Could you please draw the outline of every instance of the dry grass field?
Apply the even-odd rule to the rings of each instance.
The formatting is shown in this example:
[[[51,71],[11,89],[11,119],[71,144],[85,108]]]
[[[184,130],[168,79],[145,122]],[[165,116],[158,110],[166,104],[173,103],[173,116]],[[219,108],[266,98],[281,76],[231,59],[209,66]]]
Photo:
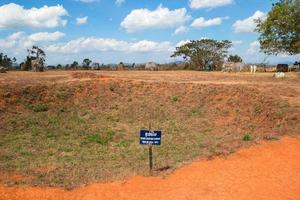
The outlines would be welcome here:
[[[163,130],[162,145],[154,148],[155,175],[168,173],[187,162],[194,160],[209,159],[215,156],[231,154],[240,148],[249,146],[261,140],[275,140],[284,135],[298,135],[300,131],[300,73],[288,73],[285,79],[275,79],[272,73],[232,73],[181,71],[121,71],[50,71],[42,73],[22,72],[9,72],[0,76],[0,183],[10,185],[59,186],[69,189],[90,182],[119,180],[129,176],[148,174],[148,152],[146,147],[139,145],[139,129],[148,127],[150,121],[153,128]]]

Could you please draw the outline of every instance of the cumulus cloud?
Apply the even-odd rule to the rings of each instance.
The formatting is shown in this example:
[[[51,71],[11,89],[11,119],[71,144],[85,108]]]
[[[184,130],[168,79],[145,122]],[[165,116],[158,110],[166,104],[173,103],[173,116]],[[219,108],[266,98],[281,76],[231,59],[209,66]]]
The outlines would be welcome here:
[[[184,8],[177,9],[173,10],[169,10],[168,8],[164,7],[160,4],[156,9],[152,11],[145,8],[143,9],[136,9],[131,11],[125,18],[121,23],[121,27],[125,28],[128,32],[133,32],[141,30],[149,29],[154,28],[166,28],[177,27],[184,24],[187,21],[192,18],[187,13],[186,9]]]
[[[0,29],[7,29],[24,27],[39,28],[52,28],[60,26],[64,26],[67,24],[67,20],[66,20],[61,17],[68,15],[68,12],[61,5],[53,6],[44,6],[40,8],[35,8],[27,9],[17,4],[11,3],[10,4],[6,4],[0,7]]]
[[[125,0],[116,0],[115,3],[117,6],[121,6],[124,2],[125,4]]]
[[[190,40],[182,40],[180,41],[174,46],[178,47],[182,46],[190,42]]]
[[[255,41],[251,43],[250,42],[249,49],[246,51],[250,54],[255,54],[259,53],[260,49],[260,45],[259,41]]]
[[[211,8],[223,6],[231,4],[235,1],[233,0],[189,0],[189,4],[190,8],[194,9]]]
[[[84,16],[86,17],[80,17],[76,18],[76,24],[79,25],[86,24],[88,19],[88,16]]]
[[[266,14],[258,10],[251,16],[247,18],[242,20],[237,20],[233,25],[233,29],[234,27],[235,32],[239,33],[240,32],[254,32],[254,28],[255,29],[257,24],[256,24],[255,20],[259,19],[264,20],[266,18]]]
[[[157,42],[145,40],[134,42],[130,42],[108,38],[99,38],[89,37],[87,38],[80,38],[61,44],[54,44],[47,47],[47,51],[52,52],[70,54],[74,54],[82,52],[95,52],[93,51],[102,52],[108,51],[125,52],[153,52],[170,51],[174,50],[170,42]]]
[[[201,17],[196,19],[195,19],[191,25],[192,27],[201,28],[205,27],[214,26],[222,24],[223,20],[225,20],[229,18],[230,17],[219,17],[206,20],[204,19],[206,18]]]
[[[188,28],[185,26],[181,26],[177,28],[172,35],[174,36],[175,35],[183,34],[188,32]]]
[[[40,32],[29,35],[27,35],[23,32],[17,32],[10,35],[4,39],[0,39],[0,46],[7,50],[7,49],[21,51],[25,51],[27,47],[28,48],[34,45],[38,45],[56,41],[65,36],[65,34],[57,31],[58,32],[51,32],[53,33],[47,32]]]

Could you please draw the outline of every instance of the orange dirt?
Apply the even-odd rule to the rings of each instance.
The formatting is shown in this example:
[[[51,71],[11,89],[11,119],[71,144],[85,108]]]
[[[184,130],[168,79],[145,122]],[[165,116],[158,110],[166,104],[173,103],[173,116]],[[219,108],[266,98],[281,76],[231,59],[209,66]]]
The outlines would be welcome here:
[[[134,177],[124,182],[98,183],[68,191],[57,188],[44,188],[22,187],[16,188],[0,186],[0,200],[14,200],[16,199],[29,200],[41,199],[46,200],[69,200],[117,199],[135,199],[139,200],[144,199],[176,200],[185,199],[247,199],[251,200],[256,199],[281,199],[299,199],[300,195],[300,138],[292,138],[286,137],[279,141],[265,142],[261,144],[247,149],[243,149],[238,152],[227,157],[220,157],[212,160],[195,162],[179,169],[172,174],[164,178],[160,177]]]

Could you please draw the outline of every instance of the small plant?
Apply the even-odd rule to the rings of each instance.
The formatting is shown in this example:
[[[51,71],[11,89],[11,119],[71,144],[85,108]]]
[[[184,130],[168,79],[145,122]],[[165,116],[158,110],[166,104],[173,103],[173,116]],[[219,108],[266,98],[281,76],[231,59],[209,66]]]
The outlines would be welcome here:
[[[48,111],[48,105],[46,104],[37,104],[33,109],[34,112],[44,112]]]
[[[250,135],[249,134],[245,134],[242,139],[244,140],[242,141],[250,141],[252,139]]]
[[[262,113],[263,110],[262,109],[260,105],[256,105],[254,109],[255,113],[259,114]]]
[[[111,86],[110,84],[109,89],[112,93],[115,89],[116,88],[112,85]]]
[[[171,100],[175,102],[178,101],[178,97],[176,96],[171,96]]]

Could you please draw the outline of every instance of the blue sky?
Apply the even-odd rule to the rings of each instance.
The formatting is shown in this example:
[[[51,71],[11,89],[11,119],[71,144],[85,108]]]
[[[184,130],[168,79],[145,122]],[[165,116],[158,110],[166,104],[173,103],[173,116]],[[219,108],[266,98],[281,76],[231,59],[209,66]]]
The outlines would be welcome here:
[[[12,1],[2,0],[0,4],[0,51],[17,58],[20,63],[26,55],[26,49],[33,45],[39,45],[47,52],[47,64],[70,63],[75,60],[80,62],[87,57],[96,62],[103,63],[134,62],[138,63],[152,61],[162,63],[174,61],[170,56],[177,45],[192,39],[211,38],[219,40],[229,39],[235,44],[229,53],[240,55],[246,63],[261,62],[265,60],[270,63],[274,63],[299,60],[299,55],[293,56],[282,55],[276,56],[266,56],[259,52],[258,34],[253,31],[254,24],[253,19],[259,18],[264,19],[271,8],[272,1],[266,0],[66,0],[62,1],[52,0],[38,0],[32,1],[24,0]]]

